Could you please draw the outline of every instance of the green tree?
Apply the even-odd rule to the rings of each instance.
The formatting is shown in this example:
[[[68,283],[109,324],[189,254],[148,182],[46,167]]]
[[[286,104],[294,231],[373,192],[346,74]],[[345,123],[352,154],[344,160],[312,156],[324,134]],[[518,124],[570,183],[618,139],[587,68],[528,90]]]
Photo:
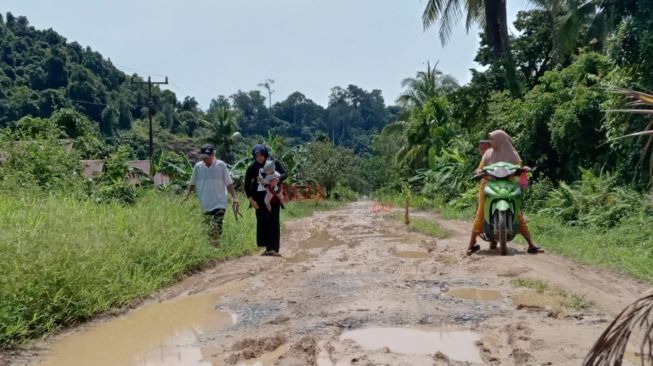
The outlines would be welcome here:
[[[325,118],[325,109],[308,98],[303,94],[299,92],[294,92],[288,96],[285,100],[275,104],[272,110],[273,116],[288,123],[289,127],[286,131],[283,131],[286,136],[293,137],[299,137],[302,141],[306,142],[310,141],[314,133],[319,130],[326,131]]]
[[[422,108],[415,108],[408,121],[400,121],[392,123],[385,127],[380,136],[387,138],[392,135],[405,137],[397,140],[398,150],[396,156],[397,163],[414,169],[427,168],[429,159],[438,154],[442,148],[446,145],[455,134],[450,104],[444,96],[431,98]]]
[[[238,113],[232,110],[225,108],[220,108],[207,115],[208,121],[205,121],[210,132],[210,134],[207,140],[216,147],[218,158],[224,161],[228,164],[235,164],[235,155],[234,146],[242,137],[238,131],[237,120]]]
[[[352,174],[355,160],[353,152],[351,150],[336,146],[330,142],[314,142],[307,144],[302,167],[302,175],[308,179],[318,183],[323,186],[329,198],[336,185],[343,182]]]
[[[399,104],[405,107],[422,107],[431,98],[451,92],[457,89],[459,85],[453,76],[444,74],[437,68],[437,62],[432,69],[428,62],[426,71],[419,71],[415,78],[407,78],[403,80],[401,84],[406,90],[397,100]]]

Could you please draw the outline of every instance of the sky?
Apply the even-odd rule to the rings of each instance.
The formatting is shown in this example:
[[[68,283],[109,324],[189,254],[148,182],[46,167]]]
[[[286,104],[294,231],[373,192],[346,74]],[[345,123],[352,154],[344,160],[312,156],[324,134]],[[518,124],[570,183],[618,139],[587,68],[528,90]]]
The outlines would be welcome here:
[[[425,32],[420,22],[425,0],[100,0],[1,0],[0,12],[27,16],[31,24],[39,29],[53,28],[70,42],[75,41],[99,52],[121,70],[160,80],[167,75],[171,83],[169,87],[181,99],[186,96],[194,96],[203,108],[207,108],[211,99],[221,95],[229,96],[237,91],[259,89],[258,84],[268,79],[274,79],[272,103],[282,100],[297,90],[325,107],[332,87],[354,84],[368,90],[381,89],[387,104],[392,104],[401,93],[401,81],[426,67],[426,62],[437,63],[440,70],[454,76],[462,85],[471,79],[470,68],[482,68],[473,62],[478,46],[478,29],[466,33],[463,21],[456,27],[448,44],[442,47],[435,28]],[[527,1],[509,1],[509,19],[514,19],[516,12],[527,6]]]

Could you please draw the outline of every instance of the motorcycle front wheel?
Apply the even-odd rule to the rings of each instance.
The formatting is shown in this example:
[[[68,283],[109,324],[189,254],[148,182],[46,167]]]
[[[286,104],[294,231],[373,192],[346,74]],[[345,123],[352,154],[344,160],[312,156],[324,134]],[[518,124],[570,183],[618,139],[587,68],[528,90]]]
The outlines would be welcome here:
[[[500,254],[503,256],[507,255],[507,216],[507,211],[498,211],[498,233],[499,238],[498,238],[500,249]]]

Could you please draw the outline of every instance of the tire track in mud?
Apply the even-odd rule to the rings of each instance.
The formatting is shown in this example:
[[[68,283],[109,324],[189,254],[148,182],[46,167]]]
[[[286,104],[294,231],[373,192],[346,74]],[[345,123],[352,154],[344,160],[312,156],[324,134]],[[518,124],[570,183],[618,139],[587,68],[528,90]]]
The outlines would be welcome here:
[[[468,223],[442,220],[435,214],[419,213],[415,215],[438,221],[450,234],[446,239],[436,239],[409,231],[400,223],[389,217],[393,212],[378,212],[371,201],[359,201],[342,209],[316,213],[312,217],[288,222],[283,231],[282,258],[252,256],[224,262],[214,268],[195,275],[156,295],[137,309],[119,317],[102,319],[51,339],[28,350],[28,356],[11,357],[12,364],[26,365],[40,355],[38,366],[57,366],[58,345],[66,339],[83,338],[108,323],[129,322],[133,314],[160,304],[169,304],[215,293],[215,298],[208,309],[232,321],[218,324],[209,329],[199,324],[181,324],[177,333],[186,335],[180,338],[173,334],[140,350],[124,364],[133,365],[342,365],[423,365],[466,364],[515,365],[538,364],[577,365],[611,318],[646,288],[641,283],[610,272],[580,265],[550,254],[531,256],[518,246],[511,245],[513,255],[501,257],[485,249],[471,257],[465,256]],[[527,290],[512,287],[511,280],[520,277],[539,279],[570,293],[583,294],[595,304],[586,310],[559,309],[545,305],[521,306],[515,300]],[[127,343],[139,337],[138,326],[130,325],[133,332],[125,335]],[[116,347],[107,354],[122,352],[120,344],[97,344],[97,348]],[[164,319],[153,317],[147,320],[155,323]],[[66,352],[75,352],[74,343]]]

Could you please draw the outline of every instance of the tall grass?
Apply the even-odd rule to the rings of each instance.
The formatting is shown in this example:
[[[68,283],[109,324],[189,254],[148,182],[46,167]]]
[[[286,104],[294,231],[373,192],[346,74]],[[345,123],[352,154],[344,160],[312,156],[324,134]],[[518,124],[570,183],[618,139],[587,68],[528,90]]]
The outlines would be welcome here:
[[[637,278],[653,282],[653,229],[651,218],[647,216],[635,215],[624,220],[616,226],[609,229],[594,227],[577,227],[566,225],[560,221],[544,214],[537,214],[529,217],[529,225],[535,241],[547,250],[569,257],[581,263],[600,265],[611,269],[615,271],[628,274]]]
[[[181,204],[178,198],[155,192],[148,192],[135,205],[99,204],[58,195],[23,197],[0,197],[0,253],[0,348],[5,348],[52,331],[63,325],[71,324],[143,296],[172,281],[183,272],[212,259],[241,255],[254,248],[254,215],[247,215],[236,224],[232,214],[226,217],[223,246],[216,250],[209,245],[205,224],[195,203]]]
[[[62,326],[73,324],[146,295],[165,285],[175,281],[185,272],[213,260],[244,255],[256,250],[255,233],[256,227],[254,210],[243,210],[244,217],[236,221],[231,210],[226,213],[221,246],[216,249],[209,244],[206,226],[196,200],[183,203],[177,195],[145,190],[134,205],[123,205],[116,203],[98,204],[89,200],[75,199],[68,194],[0,196],[0,273],[0,349],[12,347],[22,342],[51,332]],[[289,202],[281,218],[288,219],[309,216],[313,211],[333,208],[342,204],[326,201]]]
[[[409,226],[410,230],[441,239],[443,239],[449,236],[449,232],[436,222],[432,219],[417,217],[414,216],[410,218]],[[393,220],[405,223],[405,216],[402,214],[395,214],[391,216]]]

